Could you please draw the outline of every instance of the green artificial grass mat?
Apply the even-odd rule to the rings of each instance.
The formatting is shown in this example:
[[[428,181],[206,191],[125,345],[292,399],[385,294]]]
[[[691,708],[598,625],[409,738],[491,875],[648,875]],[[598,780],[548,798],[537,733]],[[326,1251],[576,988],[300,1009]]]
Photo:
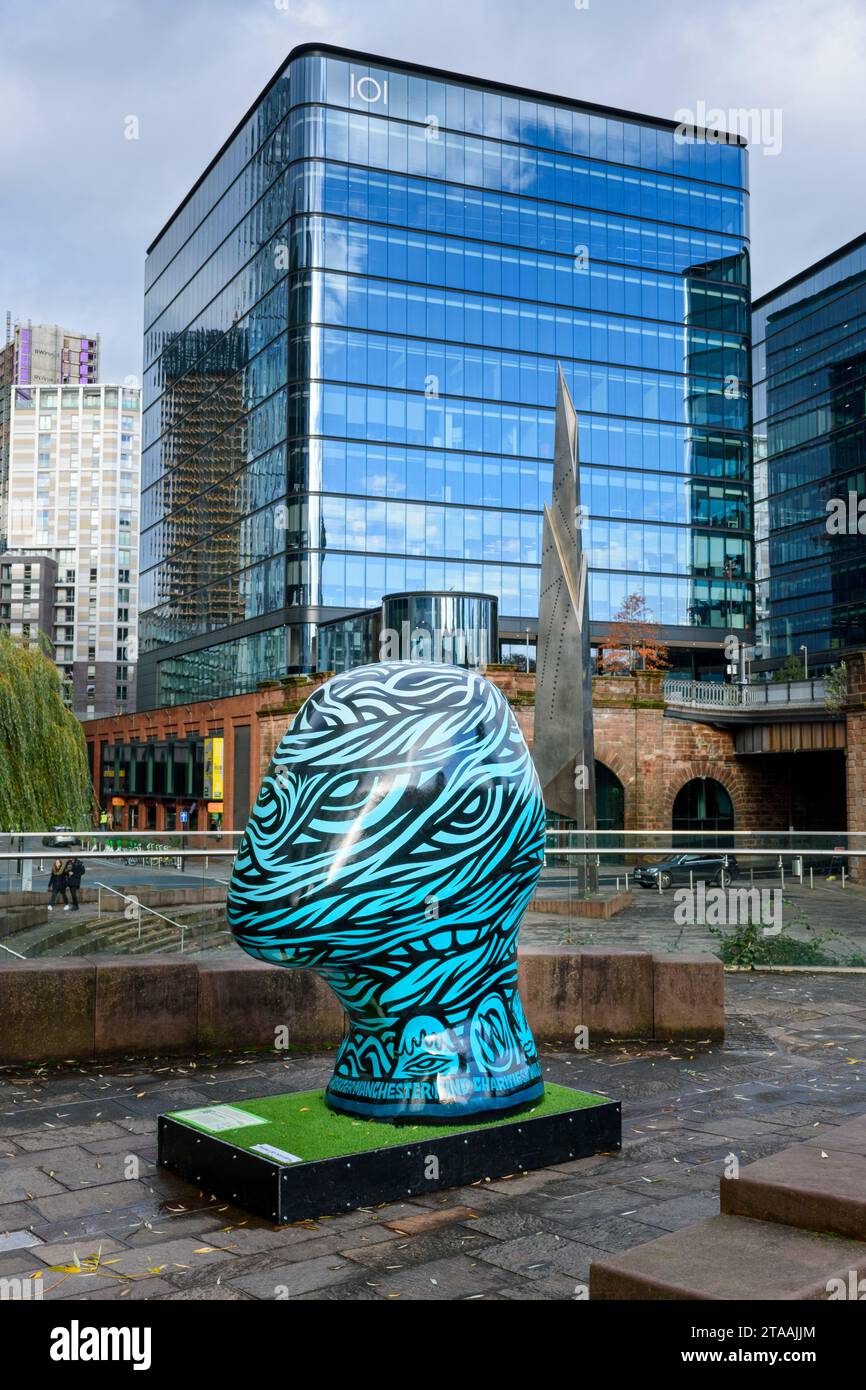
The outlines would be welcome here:
[[[284,1094],[170,1113],[171,1118],[241,1149],[256,1152],[256,1145],[267,1145],[295,1156],[303,1162],[315,1161],[410,1144],[544,1117],[608,1103],[608,1098],[546,1083],[544,1095],[535,1105],[502,1117],[451,1126],[439,1124],[388,1123],[335,1112],[326,1105],[323,1090]],[[202,1121],[210,1110],[234,1112],[239,1111],[261,1118],[264,1123],[221,1128],[217,1131]],[[230,1113],[222,1118],[229,1120],[233,1117]]]

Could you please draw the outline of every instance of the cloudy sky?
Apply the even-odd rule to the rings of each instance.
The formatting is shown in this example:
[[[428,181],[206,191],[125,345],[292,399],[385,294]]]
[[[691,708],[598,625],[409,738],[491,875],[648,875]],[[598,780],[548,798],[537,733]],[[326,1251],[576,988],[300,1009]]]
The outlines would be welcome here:
[[[0,313],[102,332],[104,379],[140,374],[143,265],[146,246],[293,46],[318,40],[669,118],[680,110],[765,110],[764,140],[751,158],[753,280],[757,295],[866,229],[862,120],[866,41],[866,4],[861,0],[593,0],[108,0],[0,0]],[[123,138],[128,116],[139,119],[139,140]]]

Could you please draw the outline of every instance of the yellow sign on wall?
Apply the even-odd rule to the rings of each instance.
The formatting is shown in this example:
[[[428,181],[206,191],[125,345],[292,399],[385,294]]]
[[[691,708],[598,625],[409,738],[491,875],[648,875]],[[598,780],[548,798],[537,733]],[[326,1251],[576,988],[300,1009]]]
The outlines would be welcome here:
[[[221,735],[205,739],[204,776],[204,798],[213,801],[222,801],[223,797],[224,762],[224,739]]]

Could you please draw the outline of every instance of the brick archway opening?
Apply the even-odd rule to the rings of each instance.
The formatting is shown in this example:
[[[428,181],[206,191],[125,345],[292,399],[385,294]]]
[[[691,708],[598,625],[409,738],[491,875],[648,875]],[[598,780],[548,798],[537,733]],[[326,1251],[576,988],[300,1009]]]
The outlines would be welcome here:
[[[622,779],[606,761],[595,758],[595,771],[596,826],[599,833],[596,845],[602,856],[602,863],[610,862],[604,851],[610,851],[610,859],[617,860],[622,853],[625,841],[621,832],[626,828],[626,790]]]
[[[624,808],[624,822],[627,828],[630,824],[630,817],[633,813],[634,789],[634,768],[629,766],[627,761],[619,751],[604,743],[600,748],[596,740],[594,751],[597,775],[599,767],[603,768],[616,779],[622,789]]]
[[[671,830],[692,832],[695,837],[694,843],[704,848],[715,846],[733,847],[732,831],[736,828],[737,820],[734,799],[722,780],[715,776],[704,774],[686,779],[675,794],[671,808]],[[691,842],[691,837],[677,834],[677,848],[686,848]]]
[[[598,827],[614,830],[622,830],[625,826],[625,812],[626,790],[622,779],[606,761],[595,758],[596,805],[596,821]]]
[[[690,783],[696,781],[711,781],[719,785],[727,795],[732,806],[735,829],[748,824],[749,818],[746,811],[746,802],[742,777],[737,769],[711,760],[696,760],[675,765],[669,772],[666,789],[665,826],[672,828],[675,803],[679,794]]]

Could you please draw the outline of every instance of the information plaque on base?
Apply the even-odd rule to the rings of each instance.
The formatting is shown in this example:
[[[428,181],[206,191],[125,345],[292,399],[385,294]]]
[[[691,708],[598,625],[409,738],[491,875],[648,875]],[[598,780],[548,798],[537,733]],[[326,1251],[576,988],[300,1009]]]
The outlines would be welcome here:
[[[418,1123],[386,1124],[336,1112],[327,1106],[323,1091],[302,1092],[173,1112],[159,1117],[159,1163],[170,1172],[277,1225],[320,1217],[537,1169],[602,1152],[617,1153],[621,1145],[621,1103],[549,1083],[542,1098],[523,1111],[500,1118],[453,1125]]]

